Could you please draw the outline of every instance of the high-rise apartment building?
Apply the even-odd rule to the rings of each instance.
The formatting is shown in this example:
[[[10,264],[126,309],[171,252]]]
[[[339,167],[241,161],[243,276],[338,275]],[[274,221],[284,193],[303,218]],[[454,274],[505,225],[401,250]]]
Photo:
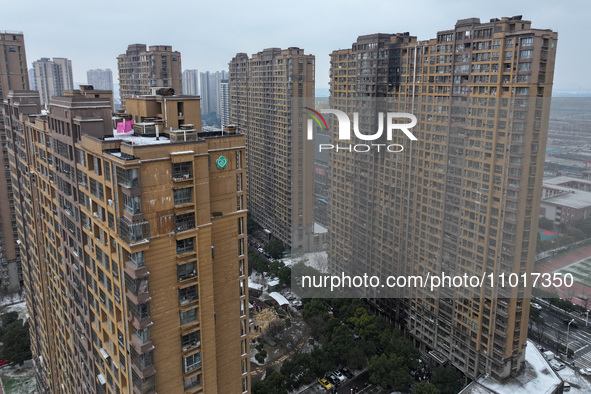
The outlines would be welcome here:
[[[230,103],[229,88],[229,84],[227,79],[221,80],[220,85],[220,93],[219,97],[220,101],[219,105],[220,109],[220,117],[222,129],[225,126],[230,124]]]
[[[25,263],[24,273],[31,328],[31,342],[39,392],[90,393],[194,393],[217,392],[232,393],[249,391],[248,300],[246,242],[246,213],[244,201],[244,137],[233,132],[204,134],[188,126],[170,129],[163,126],[179,124],[176,112],[162,109],[170,102],[149,97],[149,104],[133,106],[135,112],[120,116],[115,122],[128,122],[139,117],[131,132],[117,134],[112,123],[110,98],[90,89],[51,99],[48,114],[39,115],[39,98],[32,92],[13,92],[9,99],[11,126],[9,148],[15,192],[20,205],[17,217]],[[183,103],[186,111],[199,113],[199,99],[191,96]]]
[[[35,74],[35,86],[40,93],[41,105],[48,104],[52,96],[60,96],[66,91],[73,90],[74,86],[71,60],[64,58],[42,58],[32,63]]]
[[[210,72],[208,71],[200,74],[201,102],[202,113],[205,115],[214,113],[219,116],[220,114],[220,104],[219,100],[220,96],[220,85],[222,80],[228,79],[228,75],[226,71],[222,71]]]
[[[230,123],[246,134],[247,156],[247,193],[248,207],[253,219],[273,237],[279,240],[294,251],[310,250],[313,234],[313,180],[312,176],[314,160],[313,141],[307,140],[303,127],[302,116],[307,100],[314,97],[314,56],[305,54],[303,49],[297,48],[282,49],[270,47],[249,58],[247,54],[239,53],[231,60],[229,84],[231,115]]]
[[[376,34],[359,37],[351,49],[337,50],[331,54],[330,108],[358,113],[359,131],[373,135],[378,128],[378,112],[413,113],[419,121],[411,131],[419,140],[412,141],[400,131],[395,131],[392,140],[380,139],[370,142],[403,145],[404,151],[395,153],[374,147],[369,152],[359,153],[345,149],[331,150],[330,208],[331,228],[330,264],[334,271],[424,275],[444,272],[449,275],[519,275],[533,271],[549,112],[557,39],[556,32],[532,28],[530,22],[516,16],[482,23],[476,18],[459,20],[453,29],[438,32],[436,38],[420,41],[408,34]],[[386,293],[378,289],[367,294],[416,340],[417,344],[438,363],[450,362],[472,378],[486,372],[501,377],[517,373],[523,366],[527,335],[531,288],[520,281],[515,287],[486,284],[480,287],[412,289],[390,295],[400,299],[381,299]],[[350,141],[338,141],[333,133],[331,144],[368,143],[355,137]]]
[[[10,90],[29,90],[29,82],[23,32],[0,31],[0,142],[1,146],[0,155],[0,161],[3,165],[0,175],[0,231],[0,292],[13,292],[19,290],[22,285],[22,273],[20,251],[16,243],[18,237],[14,198],[7,146],[7,119],[8,114],[5,102]]]
[[[163,45],[151,46],[147,49],[145,44],[130,44],[125,53],[117,56],[119,77],[119,86],[122,106],[125,107],[125,97],[135,95],[146,95],[151,93],[152,88],[159,87],[172,88],[179,95],[182,90],[181,53],[177,51],[173,51],[171,46]]]
[[[28,71],[28,75],[30,86],[30,90],[36,90],[35,72],[34,68],[29,68]]]
[[[92,85],[95,89],[104,90],[113,90],[113,81],[112,70],[108,69],[95,69],[87,71],[87,84]]]
[[[199,95],[199,73],[197,69],[188,69],[183,71],[182,76],[182,94],[187,95],[195,96]]]

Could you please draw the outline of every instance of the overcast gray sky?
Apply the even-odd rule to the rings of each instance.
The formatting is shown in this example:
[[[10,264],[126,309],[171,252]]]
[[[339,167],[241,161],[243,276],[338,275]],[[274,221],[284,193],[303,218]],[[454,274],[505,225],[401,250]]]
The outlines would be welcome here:
[[[299,47],[316,56],[316,88],[328,88],[329,54],[332,50],[349,47],[361,34],[409,32],[421,39],[434,38],[437,31],[453,28],[457,19],[479,17],[483,23],[494,17],[521,15],[532,22],[533,27],[558,31],[559,37],[554,87],[555,95],[565,93],[591,94],[591,80],[588,69],[591,63],[590,36],[591,2],[587,0],[559,1],[540,0],[536,1],[506,0],[495,1],[467,0],[420,0],[416,1],[356,0],[307,0],[286,2],[263,0],[214,2],[169,0],[89,1],[72,0],[56,1],[37,0],[3,1],[0,17],[0,30],[24,31],[28,65],[42,57],[66,57],[72,60],[75,82],[86,82],[86,70],[96,68],[111,68],[117,81],[116,55],[126,52],[127,44],[142,43],[149,45],[166,44],[181,52],[183,69],[216,70],[227,69],[228,62],[238,52],[254,53],[268,47]]]

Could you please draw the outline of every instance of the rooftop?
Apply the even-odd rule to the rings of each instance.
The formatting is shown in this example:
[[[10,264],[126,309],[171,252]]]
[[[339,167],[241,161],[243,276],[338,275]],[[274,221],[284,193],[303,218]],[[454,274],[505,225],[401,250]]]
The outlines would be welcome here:
[[[462,394],[490,394],[505,393],[528,394],[532,393],[543,394],[555,393],[562,383],[562,379],[550,367],[540,352],[532,341],[528,340],[525,358],[525,369],[519,376],[506,378],[500,381],[490,376],[483,376],[470,384],[459,393]]]
[[[553,185],[564,185],[564,184],[572,182],[579,183],[591,186],[591,180],[589,180],[577,178],[566,176],[560,176],[552,178],[542,180],[544,184]]]
[[[133,134],[128,134],[124,135],[109,137],[105,137],[104,140],[109,141],[119,140],[123,142],[126,142],[132,145],[140,145],[138,146],[146,145],[150,145],[167,144],[171,142],[168,137],[161,135],[158,138],[154,136],[149,136],[143,135],[141,136]]]
[[[591,206],[591,192],[576,190],[571,189],[570,192],[554,196],[548,197],[542,200],[541,204],[547,203],[559,205],[577,209],[585,208]]]

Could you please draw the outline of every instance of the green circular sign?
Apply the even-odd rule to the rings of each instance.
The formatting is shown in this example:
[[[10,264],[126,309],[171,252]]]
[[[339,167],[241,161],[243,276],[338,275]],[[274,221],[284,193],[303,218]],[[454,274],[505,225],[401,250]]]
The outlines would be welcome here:
[[[226,168],[228,161],[229,160],[222,155],[216,161],[217,167],[218,169],[222,169]]]

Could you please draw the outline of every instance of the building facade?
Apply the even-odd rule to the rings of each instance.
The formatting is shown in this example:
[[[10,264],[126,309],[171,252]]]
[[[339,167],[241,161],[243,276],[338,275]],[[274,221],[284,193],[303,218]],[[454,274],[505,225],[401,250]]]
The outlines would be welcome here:
[[[7,119],[8,114],[5,102],[11,90],[29,90],[29,82],[23,32],[0,31],[0,141],[1,145],[0,160],[4,165],[0,173],[0,227],[0,293],[13,292],[20,290],[23,284],[20,251],[17,245],[18,236],[12,180],[10,169],[8,152],[7,131],[8,123]]]
[[[104,90],[113,90],[113,81],[112,70],[108,69],[95,69],[87,71],[87,84],[92,85],[95,89]]]
[[[331,151],[330,206],[331,229],[329,263],[334,272],[375,272],[395,275],[440,273],[467,275],[531,273],[533,268],[548,122],[556,49],[557,34],[549,30],[533,29],[530,22],[516,16],[482,23],[477,18],[459,20],[453,29],[438,32],[436,38],[420,41],[407,33],[360,36],[350,49],[334,51],[331,55],[330,107],[349,113],[358,111],[359,129],[368,133],[378,129],[378,112],[412,113],[419,121],[411,131],[418,139],[412,142],[403,132],[394,132],[391,140],[379,138],[371,143],[396,144],[404,149],[397,153],[376,149],[363,153],[350,152],[345,149]],[[387,294],[377,288],[369,292],[376,306],[406,330],[435,363],[452,363],[472,379],[486,372],[501,377],[517,374],[523,366],[528,326],[530,287],[520,285],[513,287],[485,285],[480,288],[436,289],[407,288]],[[343,145],[333,133],[331,143]],[[369,143],[354,137],[350,143]]]
[[[152,89],[157,87],[172,88],[177,94],[182,92],[181,52],[173,51],[171,46],[163,45],[150,46],[148,49],[145,44],[130,44],[125,53],[117,56],[119,79],[119,86],[122,106],[125,107],[125,96],[142,95],[150,94]]]
[[[543,185],[540,215],[545,217],[553,222],[557,230],[561,224],[564,229],[571,228],[576,221],[591,218],[591,181],[582,179],[563,176],[544,180]]]
[[[231,113],[230,123],[246,134],[247,154],[247,193],[248,207],[253,219],[273,237],[279,240],[294,251],[306,251],[310,249],[313,235],[313,170],[314,160],[313,141],[307,139],[304,131],[302,118],[306,100],[314,97],[314,56],[305,54],[301,48],[278,49],[270,47],[250,57],[241,52],[231,59],[229,84]]]
[[[64,58],[42,58],[32,63],[35,74],[35,85],[40,94],[42,105],[48,104],[52,96],[60,96],[66,91],[73,90],[74,86],[71,60]]]
[[[220,113],[221,127],[223,127],[230,124],[230,107],[229,86],[228,81],[226,78],[225,80],[221,80],[220,85],[220,95],[219,97],[220,101],[219,105],[220,109]]]
[[[39,115],[39,98],[30,92],[14,92],[10,98],[11,128],[9,147],[15,193],[20,201],[17,219],[25,263],[24,275],[31,326],[31,342],[39,392],[90,393],[169,393],[249,392],[249,362],[245,192],[240,188],[244,183],[244,137],[233,133],[200,135],[194,128],[155,133],[155,123],[164,121],[155,113],[137,114],[153,122],[137,122],[131,132],[118,135],[111,120],[110,97],[95,97],[96,91],[73,91],[69,96],[52,98],[47,115]],[[120,120],[135,119],[133,112]]]
[[[186,95],[199,96],[199,73],[197,69],[192,69],[190,70],[188,69],[183,71],[182,76],[182,93]]]

